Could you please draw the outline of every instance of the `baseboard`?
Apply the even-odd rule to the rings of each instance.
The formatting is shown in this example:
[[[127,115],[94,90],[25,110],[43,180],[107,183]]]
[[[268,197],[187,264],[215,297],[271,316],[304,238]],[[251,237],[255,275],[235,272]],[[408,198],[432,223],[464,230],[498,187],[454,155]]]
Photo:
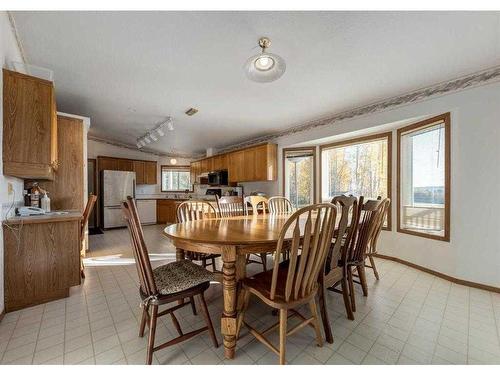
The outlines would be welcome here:
[[[5,315],[5,309],[3,309],[0,313],[0,322],[2,321]]]
[[[484,290],[493,292],[500,293],[500,287],[498,287],[469,281],[456,278],[442,273],[419,265],[410,262],[396,257],[379,254],[374,254],[374,256],[383,259],[394,261],[419,270],[433,275],[444,279],[454,283],[466,286]]]

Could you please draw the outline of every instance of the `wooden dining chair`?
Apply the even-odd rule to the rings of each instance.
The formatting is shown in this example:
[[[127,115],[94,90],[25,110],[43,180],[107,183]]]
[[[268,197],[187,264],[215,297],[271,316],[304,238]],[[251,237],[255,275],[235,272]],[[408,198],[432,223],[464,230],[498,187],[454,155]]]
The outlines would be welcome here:
[[[315,298],[319,290],[318,277],[323,270],[326,258],[329,250],[336,219],[337,209],[333,204],[325,203],[305,207],[294,213],[287,221],[280,232],[274,256],[274,265],[272,270],[260,273],[242,280],[242,287],[240,295],[240,313],[237,320],[237,338],[243,324],[247,327],[250,333],[279,356],[279,364],[285,364],[286,359],[286,337],[309,325],[315,329],[317,345],[322,347],[322,340]],[[245,322],[244,317],[251,295],[255,296],[271,307],[279,310],[279,322],[260,332]],[[275,347],[264,335],[279,327],[279,348]],[[289,259],[281,263],[283,246],[291,238]],[[296,315],[303,321],[288,330],[287,327],[288,317]],[[303,305],[309,305],[311,317],[307,318],[295,309]],[[292,314],[288,315],[289,310]]]
[[[357,231],[358,199],[352,195],[334,197],[331,203],[337,206],[340,216],[336,230],[334,232],[332,241],[326,263],[324,273],[320,274],[319,305],[325,333],[326,341],[333,344],[333,335],[331,330],[325,298],[325,289],[340,293],[342,294],[348,319],[354,320],[354,315],[351,307],[350,296],[350,290],[348,285],[347,268],[342,266],[342,262],[345,258],[356,229]]]
[[[265,213],[267,209],[268,200],[269,199],[263,196],[246,196],[244,199],[245,205],[250,205],[252,209],[252,213],[254,214]]]
[[[143,337],[146,325],[150,327],[147,348],[146,364],[151,364],[153,352],[187,340],[207,330],[214,346],[218,348],[218,343],[209,314],[204,296],[204,292],[208,289],[213,278],[213,274],[204,268],[188,260],[175,261],[153,269],[151,265],[134,198],[129,197],[122,204],[122,209],[129,229],[140,285],[139,293],[141,298],[142,316],[138,336]],[[207,326],[184,333],[174,313],[177,310],[189,304],[183,299],[197,297]],[[169,314],[178,336],[162,344],[155,346],[155,336],[158,317]],[[179,303],[159,312],[159,306],[172,302]]]
[[[247,205],[250,205],[252,208],[252,215],[259,215],[259,213],[265,214],[266,213],[268,198],[261,196],[248,196],[244,198],[244,202],[248,213],[248,209]],[[257,255],[255,254],[247,254],[246,259],[246,264],[256,263],[262,265],[264,271],[268,270],[267,269],[267,253],[260,253],[258,259],[252,259],[252,255]]]
[[[182,223],[196,220],[200,220],[212,218],[217,218],[217,213],[214,207],[209,202],[197,200],[189,200],[191,201],[186,201],[180,204],[177,209],[177,222]],[[218,272],[216,265],[215,258],[222,256],[219,254],[205,254],[189,251],[185,251],[185,256],[192,261],[199,261],[202,263],[202,267],[206,268],[210,264],[213,272]]]
[[[219,197],[217,194],[216,198],[219,217],[224,218],[247,215],[246,206],[243,197],[239,196],[225,196]]]
[[[353,272],[353,268],[356,269],[358,278],[362,288],[364,297],[368,295],[368,290],[365,271],[365,263],[369,246],[373,241],[376,234],[380,218],[384,215],[386,206],[386,200],[368,200],[365,204],[363,196],[359,198],[357,221],[359,226],[354,234],[344,259],[341,260],[341,265],[346,268],[348,280],[350,298],[352,311],[356,312],[355,294]]]
[[[289,199],[285,197],[279,196],[275,196],[270,198],[269,197],[268,205],[269,213],[274,214],[288,214],[293,212],[293,207]]]
[[[365,263],[365,267],[371,268],[373,270],[376,280],[379,280],[379,275],[375,263],[374,257],[377,253],[377,246],[378,240],[384,224],[386,217],[387,217],[390,205],[390,199],[385,199],[385,206],[383,209],[383,215],[380,216],[377,226],[375,235],[373,237],[372,242],[368,245],[367,257],[370,263],[370,266]],[[382,196],[378,196],[376,200],[382,200]]]
[[[87,226],[89,219],[91,213],[97,199],[96,195],[91,194],[88,198],[87,203],[85,207],[80,225],[80,270],[81,278],[85,278],[84,265],[83,261],[86,255],[85,240],[85,230]]]

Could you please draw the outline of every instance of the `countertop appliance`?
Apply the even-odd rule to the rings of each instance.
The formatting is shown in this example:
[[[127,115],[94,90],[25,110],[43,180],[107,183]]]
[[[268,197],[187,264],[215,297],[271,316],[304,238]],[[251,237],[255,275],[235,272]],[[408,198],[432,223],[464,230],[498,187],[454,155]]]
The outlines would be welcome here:
[[[220,171],[216,171],[208,173],[208,184],[212,186],[227,186],[228,184],[228,171],[226,170],[218,170]]]
[[[101,221],[103,229],[122,227],[126,226],[121,207],[121,203],[129,196],[135,197],[135,190],[136,176],[135,172],[105,170],[101,172],[100,184],[101,196]]]

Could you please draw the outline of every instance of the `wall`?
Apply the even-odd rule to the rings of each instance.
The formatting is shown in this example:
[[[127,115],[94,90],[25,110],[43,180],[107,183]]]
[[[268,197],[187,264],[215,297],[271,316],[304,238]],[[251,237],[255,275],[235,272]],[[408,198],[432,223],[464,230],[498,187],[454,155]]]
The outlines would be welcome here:
[[[96,141],[90,139],[87,146],[88,150],[88,158],[96,158],[99,156],[104,156],[142,160],[158,161],[157,175],[158,185],[138,185],[136,192],[138,196],[143,195],[153,195],[161,193],[161,187],[160,183],[161,179],[161,165],[170,165],[170,157],[166,157],[124,147],[121,147],[103,142]],[[177,158],[177,166],[190,165],[190,159],[181,158]]]
[[[497,82],[396,108],[367,115],[283,137],[273,140],[279,145],[278,156],[278,180],[271,189],[266,182],[260,185],[262,190],[269,189],[274,193],[281,194],[282,170],[281,158],[282,148],[300,145],[311,141],[334,136],[340,136],[353,132],[357,135],[373,132],[374,127],[380,127],[387,131],[387,125],[405,120],[451,112],[451,239],[449,243],[417,237],[396,232],[396,203],[392,206],[394,222],[392,232],[382,232],[379,248],[380,253],[400,258],[457,278],[489,285],[500,287],[500,199],[498,198],[500,190],[500,105],[500,83]],[[394,130],[393,139],[393,201],[396,196],[396,135]],[[259,185],[253,185],[252,189],[259,190]],[[318,169],[320,155],[318,154]]]
[[[21,55],[11,28],[7,13],[1,10],[0,15],[0,62],[3,68],[7,68],[9,61],[22,61]],[[23,180],[15,178],[4,176],[2,170],[0,169],[0,203],[2,208],[0,220],[3,221],[12,204],[18,205],[22,202],[23,184]],[[3,263],[4,259],[3,231],[0,231],[0,314],[4,309],[4,267]],[[0,105],[0,120],[2,124],[0,127],[0,167],[3,168],[2,159],[2,151],[3,121],[3,105]],[[14,189],[15,195],[9,195],[7,188],[8,183],[12,183]],[[0,90],[0,102],[3,102],[3,90]],[[2,77],[0,74],[0,87],[3,87]],[[10,209],[9,216],[13,215],[13,210]]]

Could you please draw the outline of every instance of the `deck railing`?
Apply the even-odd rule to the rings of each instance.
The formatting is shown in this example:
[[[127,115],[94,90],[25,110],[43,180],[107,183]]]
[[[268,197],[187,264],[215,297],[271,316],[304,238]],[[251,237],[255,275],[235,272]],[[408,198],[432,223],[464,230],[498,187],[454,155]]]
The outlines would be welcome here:
[[[444,231],[444,207],[428,206],[403,206],[402,219],[403,228],[408,229],[416,229],[434,231]]]

